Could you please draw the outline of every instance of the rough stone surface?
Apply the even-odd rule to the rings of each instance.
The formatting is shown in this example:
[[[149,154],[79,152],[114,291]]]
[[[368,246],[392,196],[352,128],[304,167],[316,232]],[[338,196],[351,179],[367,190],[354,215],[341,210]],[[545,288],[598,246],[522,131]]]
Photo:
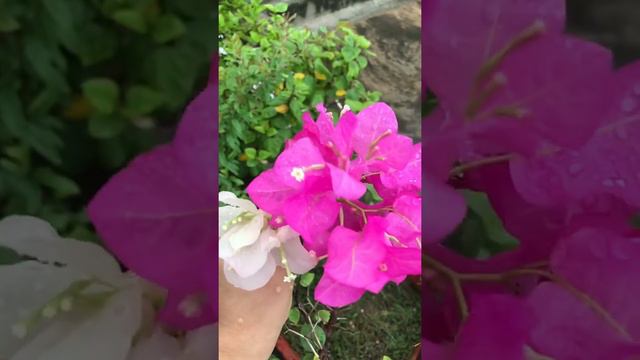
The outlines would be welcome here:
[[[421,87],[421,1],[413,0],[404,3],[392,10],[381,13],[364,20],[355,23],[354,26],[358,33],[367,37],[372,43],[372,50],[377,56],[370,59],[369,64],[361,76],[361,80],[368,89],[382,92],[382,101],[387,103],[395,110],[402,133],[409,135],[415,139],[420,139],[421,109],[420,95]]]

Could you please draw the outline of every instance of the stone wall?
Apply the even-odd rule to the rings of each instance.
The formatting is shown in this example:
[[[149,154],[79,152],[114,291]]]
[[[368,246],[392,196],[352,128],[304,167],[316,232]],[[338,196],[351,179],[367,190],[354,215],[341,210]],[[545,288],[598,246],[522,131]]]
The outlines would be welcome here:
[[[395,111],[398,119],[401,132],[416,139],[420,139],[421,109],[420,95],[421,87],[421,2],[415,0],[406,2],[392,10],[381,13],[354,24],[357,31],[368,38],[372,43],[372,50],[377,56],[371,59],[361,78],[366,88],[382,92],[382,101],[389,104]]]
[[[416,139],[420,139],[421,107],[420,99],[421,81],[421,2],[416,0],[286,0],[290,5],[290,10],[297,15],[296,25],[314,29],[321,26],[332,27],[340,21],[349,21],[357,32],[367,37],[372,43],[372,50],[377,56],[369,60],[369,65],[362,74],[361,79],[367,89],[382,92],[382,100],[393,108],[397,115],[401,132]]]

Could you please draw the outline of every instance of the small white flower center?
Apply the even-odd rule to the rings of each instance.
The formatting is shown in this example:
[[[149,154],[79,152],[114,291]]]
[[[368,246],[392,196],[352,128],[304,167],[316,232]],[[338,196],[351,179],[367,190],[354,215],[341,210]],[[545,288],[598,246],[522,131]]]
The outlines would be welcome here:
[[[298,167],[294,167],[291,172],[291,175],[296,181],[301,182],[303,181],[305,177],[305,173],[303,168]]]

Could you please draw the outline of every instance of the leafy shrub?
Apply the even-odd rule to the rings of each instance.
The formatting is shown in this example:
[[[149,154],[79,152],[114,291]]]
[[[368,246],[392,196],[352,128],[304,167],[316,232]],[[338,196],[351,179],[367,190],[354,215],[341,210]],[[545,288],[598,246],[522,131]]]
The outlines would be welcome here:
[[[373,55],[368,49],[371,43],[365,38],[358,35],[345,24],[334,30],[313,31],[291,25],[291,18],[286,15],[286,4],[262,4],[261,0],[224,0],[219,3],[220,49],[220,137],[219,148],[220,170],[220,188],[241,194],[249,181],[267,167],[282,149],[285,141],[300,129],[302,113],[312,110],[319,102],[328,106],[337,102],[346,103],[356,112],[379,99],[379,94],[367,91],[358,79],[361,72],[367,65],[367,56]]]
[[[215,21],[213,4],[208,0],[171,1],[167,0],[37,0],[33,1],[0,1],[0,98],[0,210],[3,214],[26,213],[42,217],[53,223],[63,234],[82,232],[86,239],[88,227],[82,208],[86,201],[114,170],[122,166],[135,155],[164,139],[162,128],[172,126],[186,102],[205,80],[211,53],[215,46]]]

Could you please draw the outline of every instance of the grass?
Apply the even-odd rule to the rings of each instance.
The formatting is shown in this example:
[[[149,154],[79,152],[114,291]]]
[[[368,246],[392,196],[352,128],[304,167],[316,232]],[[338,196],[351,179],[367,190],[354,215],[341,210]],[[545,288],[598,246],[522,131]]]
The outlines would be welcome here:
[[[367,293],[356,303],[348,307],[332,310],[332,319],[328,324],[320,325],[326,335],[326,342],[320,354],[322,359],[366,359],[377,360],[382,359],[385,355],[394,360],[409,360],[415,347],[420,342],[421,321],[420,294],[408,280],[400,285],[388,284],[380,294]],[[318,273],[314,282],[308,289],[297,285],[294,296],[294,307],[298,307],[307,313],[313,313],[326,308],[314,302],[313,297],[313,288],[321,274]],[[313,354],[302,346],[304,340],[290,332],[284,331],[285,336],[293,347],[304,358],[313,359]],[[285,329],[292,329],[298,332],[302,332],[300,324],[295,325],[288,323]]]

